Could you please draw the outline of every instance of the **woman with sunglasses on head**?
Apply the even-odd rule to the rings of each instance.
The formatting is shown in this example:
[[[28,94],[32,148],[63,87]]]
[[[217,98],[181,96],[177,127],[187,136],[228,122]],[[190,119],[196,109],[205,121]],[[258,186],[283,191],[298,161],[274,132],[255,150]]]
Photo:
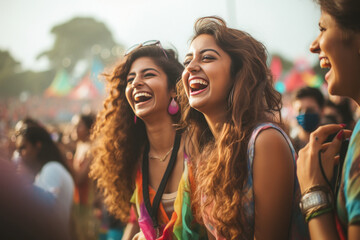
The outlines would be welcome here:
[[[141,231],[133,239],[204,239],[206,232],[199,227],[193,220],[190,207],[190,190],[191,170],[189,166],[189,160],[185,150],[185,142],[186,134],[174,126],[178,121],[181,115],[177,101],[176,84],[181,77],[183,66],[179,63],[173,50],[166,50],[162,48],[159,41],[144,43],[130,50],[107,78],[110,88],[109,96],[104,103],[104,109],[99,115],[96,122],[94,139],[97,146],[94,153],[94,162],[91,168],[91,176],[96,179],[99,187],[104,190],[105,202],[110,212],[123,221],[128,219],[131,207],[130,199],[135,206],[138,223]]]
[[[183,92],[179,94],[185,122],[188,126],[197,154],[191,155],[197,165],[195,176],[196,191],[193,201],[199,221],[203,221],[207,228],[210,239],[300,239],[302,233],[301,224],[302,219],[295,199],[298,188],[295,175],[295,153],[288,137],[275,123],[280,115],[281,96],[272,86],[272,76],[266,65],[267,57],[265,47],[245,32],[227,27],[225,22],[217,17],[204,17],[195,22],[195,35],[192,39],[189,51],[184,60],[185,69],[182,76]]]
[[[297,172],[302,193],[301,204],[303,213],[308,223],[310,234],[313,239],[360,239],[360,121],[358,121],[352,133],[344,129],[345,125],[337,125],[333,124],[320,127],[311,134],[309,143],[299,152],[298,167]],[[360,106],[360,2],[356,0],[318,0],[321,10],[321,15],[319,23],[320,33],[310,46],[310,51],[319,55],[321,68],[330,68],[325,77],[328,84],[328,90],[331,95],[336,95],[350,97]],[[334,167],[339,161],[339,154],[342,142],[351,135],[350,142],[342,168],[342,173],[340,187],[334,190],[329,180],[333,178]],[[324,144],[325,140],[332,134],[336,134],[331,143]]]

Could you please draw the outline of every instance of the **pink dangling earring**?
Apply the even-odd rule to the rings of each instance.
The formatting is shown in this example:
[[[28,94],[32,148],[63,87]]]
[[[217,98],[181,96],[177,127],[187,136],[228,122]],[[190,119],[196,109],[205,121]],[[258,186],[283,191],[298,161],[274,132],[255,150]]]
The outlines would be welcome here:
[[[135,114],[134,116],[134,124],[136,124],[137,120],[137,116]]]
[[[178,104],[173,97],[168,107],[168,112],[170,115],[174,115],[178,113],[179,109],[179,105]]]

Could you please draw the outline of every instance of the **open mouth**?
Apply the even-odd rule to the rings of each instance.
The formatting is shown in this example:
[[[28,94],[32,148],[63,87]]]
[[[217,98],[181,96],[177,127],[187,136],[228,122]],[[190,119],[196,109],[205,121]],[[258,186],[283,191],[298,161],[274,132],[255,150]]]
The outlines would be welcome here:
[[[320,67],[322,68],[326,68],[330,69],[325,75],[325,80],[328,81],[332,72],[332,66],[328,58],[324,57],[320,59]]]
[[[133,97],[135,103],[140,103],[145,102],[151,99],[152,97],[153,96],[149,93],[145,92],[138,92],[140,93],[135,93]]]
[[[320,67],[323,68],[331,68],[331,64],[328,58],[321,58],[320,63]]]
[[[194,79],[189,81],[189,85],[191,94],[196,94],[201,92],[205,90],[208,86],[208,82],[202,79]]]

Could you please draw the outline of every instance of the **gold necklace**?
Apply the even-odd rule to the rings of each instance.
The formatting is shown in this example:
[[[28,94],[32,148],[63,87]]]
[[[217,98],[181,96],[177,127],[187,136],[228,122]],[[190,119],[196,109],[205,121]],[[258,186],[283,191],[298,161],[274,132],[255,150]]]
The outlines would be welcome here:
[[[165,160],[170,153],[173,149],[173,146],[165,155],[163,158],[161,158],[157,156],[153,156],[149,155],[149,158],[155,159],[159,159],[160,162],[166,161]]]

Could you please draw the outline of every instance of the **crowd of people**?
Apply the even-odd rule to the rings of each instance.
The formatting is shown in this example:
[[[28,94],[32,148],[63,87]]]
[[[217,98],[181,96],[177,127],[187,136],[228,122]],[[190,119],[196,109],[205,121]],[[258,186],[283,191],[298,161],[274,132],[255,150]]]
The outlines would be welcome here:
[[[12,156],[2,155],[0,161],[0,210],[0,225],[5,229],[0,235],[8,239],[120,239],[147,240],[163,239],[360,239],[360,81],[360,3],[356,0],[318,0],[321,11],[319,23],[320,33],[310,46],[310,51],[319,55],[320,67],[329,69],[325,76],[328,93],[316,88],[305,86],[293,92],[289,103],[283,104],[281,94],[275,90],[272,73],[267,65],[267,52],[265,46],[246,32],[228,27],[223,19],[214,16],[200,18],[195,22],[194,31],[187,54],[181,63],[173,49],[164,49],[160,41],[154,40],[135,45],[127,50],[121,60],[106,77],[108,92],[101,111],[96,114],[80,114],[73,117],[73,130],[68,130],[68,135],[57,132],[56,139],[50,128],[35,118],[24,118],[17,123],[9,139],[7,150]]]

